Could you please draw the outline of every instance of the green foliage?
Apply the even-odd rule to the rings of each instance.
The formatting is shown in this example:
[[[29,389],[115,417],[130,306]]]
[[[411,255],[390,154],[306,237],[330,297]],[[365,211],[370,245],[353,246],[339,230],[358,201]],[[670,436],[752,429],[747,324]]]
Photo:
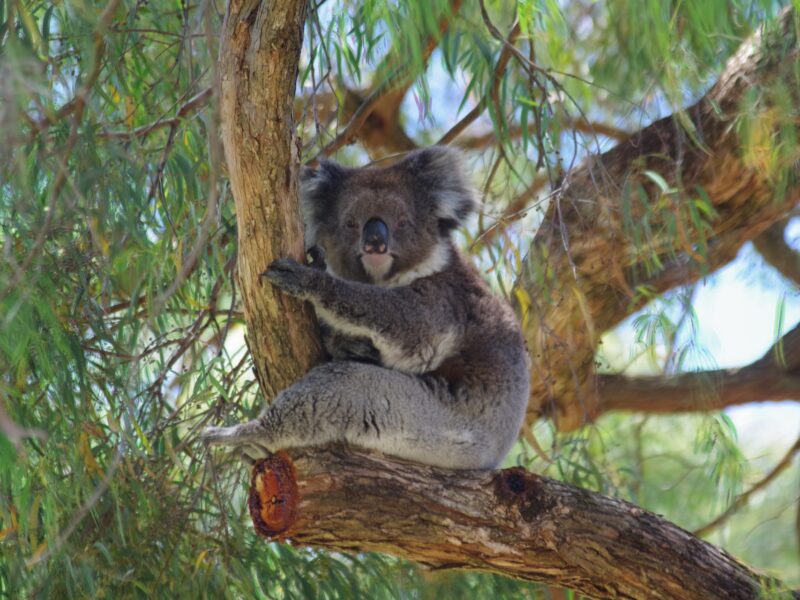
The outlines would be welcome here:
[[[0,427],[0,597],[450,598],[548,598],[539,587],[475,573],[434,574],[390,557],[360,554],[350,557],[263,543],[252,531],[244,502],[245,474],[236,462],[208,455],[197,442],[197,432],[208,423],[251,419],[261,407],[244,338],[242,305],[236,282],[236,220],[220,161],[213,85],[223,3],[150,0],[74,1],[0,0],[0,408],[25,434],[19,440]],[[703,92],[744,37],[779,8],[768,0],[562,2],[533,0],[486,2],[491,23],[508,37],[516,13],[520,23],[517,46],[530,62],[514,61],[494,76],[504,46],[491,34],[476,2],[465,1],[454,17],[450,2],[332,1],[315,3],[306,25],[296,107],[305,158],[314,156],[330,142],[352,114],[345,91],[412,86],[399,120],[419,145],[438,141],[472,106],[485,101],[487,111],[468,132],[478,148],[469,159],[487,194],[486,209],[476,227],[464,232],[464,242],[499,289],[507,292],[522,267],[521,255],[564,173],[588,153],[610,146],[609,137],[581,135],[573,125],[580,119],[628,131]],[[627,498],[693,528],[724,509],[750,474],[731,423],[723,414],[698,417],[633,419],[614,415],[571,436],[556,436],[544,422],[536,428],[553,462],[544,466],[525,443],[511,459],[584,487]],[[671,242],[678,238],[698,265],[703,265],[715,212],[703,189],[684,191],[645,169],[624,193],[622,218],[644,277],[675,255]],[[744,114],[734,125],[750,149],[747,158],[775,175],[778,190],[797,154],[795,92],[779,87],[754,91],[748,106],[777,106],[759,121]],[[704,351],[694,344],[691,293],[664,298],[636,318],[633,353],[648,357],[650,370],[678,373],[690,354]],[[747,546],[747,529],[758,528],[750,553],[784,577],[798,579],[791,566],[797,551],[788,539],[775,545],[755,512],[725,534],[738,551]],[[769,493],[778,507],[796,482],[784,476]],[[348,147],[337,158],[362,164],[372,149]],[[546,265],[537,265],[543,287],[552,281]],[[603,357],[616,371],[628,366],[626,360]],[[655,296],[644,283],[636,298]],[[490,143],[478,144],[481,133],[493,133]],[[661,191],[651,203],[644,187]],[[552,185],[531,189],[537,177]]]

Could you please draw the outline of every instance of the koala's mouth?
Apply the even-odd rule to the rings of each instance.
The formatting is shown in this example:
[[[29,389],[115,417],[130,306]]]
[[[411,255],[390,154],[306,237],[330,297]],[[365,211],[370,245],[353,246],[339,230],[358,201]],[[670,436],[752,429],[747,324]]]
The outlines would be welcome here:
[[[385,253],[366,253],[361,255],[360,259],[366,273],[376,282],[384,279],[391,269],[394,261],[394,256],[387,252]]]

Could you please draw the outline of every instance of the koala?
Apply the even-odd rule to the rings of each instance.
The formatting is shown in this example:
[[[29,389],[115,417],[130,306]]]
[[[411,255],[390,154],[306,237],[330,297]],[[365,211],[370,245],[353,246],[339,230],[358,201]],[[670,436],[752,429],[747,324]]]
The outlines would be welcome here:
[[[254,421],[230,427],[208,427],[202,435],[209,444],[241,446],[252,453],[253,446],[271,452],[286,448],[344,442],[409,460],[452,469],[483,469],[496,467],[506,455],[521,428],[529,394],[529,361],[520,328],[509,306],[491,293],[486,283],[455,246],[450,235],[477,207],[477,196],[464,171],[458,151],[436,146],[410,153],[404,160],[389,167],[347,168],[325,161],[316,169],[305,168],[301,175],[301,205],[308,240],[324,258],[324,270],[285,258],[274,261],[262,276],[281,291],[311,302],[322,327],[325,346],[333,360],[316,367],[276,397],[275,401]]]

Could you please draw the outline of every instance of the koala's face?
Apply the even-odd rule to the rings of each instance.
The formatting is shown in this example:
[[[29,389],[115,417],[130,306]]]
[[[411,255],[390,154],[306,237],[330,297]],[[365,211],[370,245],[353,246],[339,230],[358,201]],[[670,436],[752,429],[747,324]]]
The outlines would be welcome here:
[[[346,279],[386,285],[410,282],[416,276],[428,275],[443,269],[449,259],[449,233],[464,220],[476,206],[476,195],[463,173],[458,152],[442,147],[434,147],[409,154],[402,162],[387,168],[347,169],[326,161],[318,170],[304,169],[301,181],[301,200],[307,231],[307,243],[322,248],[328,269],[333,275]]]
[[[413,190],[395,172],[356,171],[345,181],[338,194],[338,207],[329,221],[318,228],[315,241],[323,250],[328,267],[333,274],[346,279],[378,283],[389,280],[396,275],[410,270],[432,256],[441,240],[435,218],[415,205]]]

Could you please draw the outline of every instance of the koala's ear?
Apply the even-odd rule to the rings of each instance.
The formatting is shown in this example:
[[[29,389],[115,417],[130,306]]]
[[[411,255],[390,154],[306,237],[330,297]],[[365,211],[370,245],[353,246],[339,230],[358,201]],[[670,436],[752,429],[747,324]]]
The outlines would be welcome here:
[[[334,209],[338,191],[345,177],[345,169],[332,161],[322,160],[318,168],[302,167],[300,174],[300,209],[306,229],[307,244],[314,245],[316,237],[316,232],[320,224],[326,221]]]
[[[462,224],[467,217],[479,208],[479,196],[464,170],[462,153],[454,148],[443,146],[433,146],[410,153],[398,166],[404,169],[418,182],[419,188],[434,205],[434,209],[444,233]]]

